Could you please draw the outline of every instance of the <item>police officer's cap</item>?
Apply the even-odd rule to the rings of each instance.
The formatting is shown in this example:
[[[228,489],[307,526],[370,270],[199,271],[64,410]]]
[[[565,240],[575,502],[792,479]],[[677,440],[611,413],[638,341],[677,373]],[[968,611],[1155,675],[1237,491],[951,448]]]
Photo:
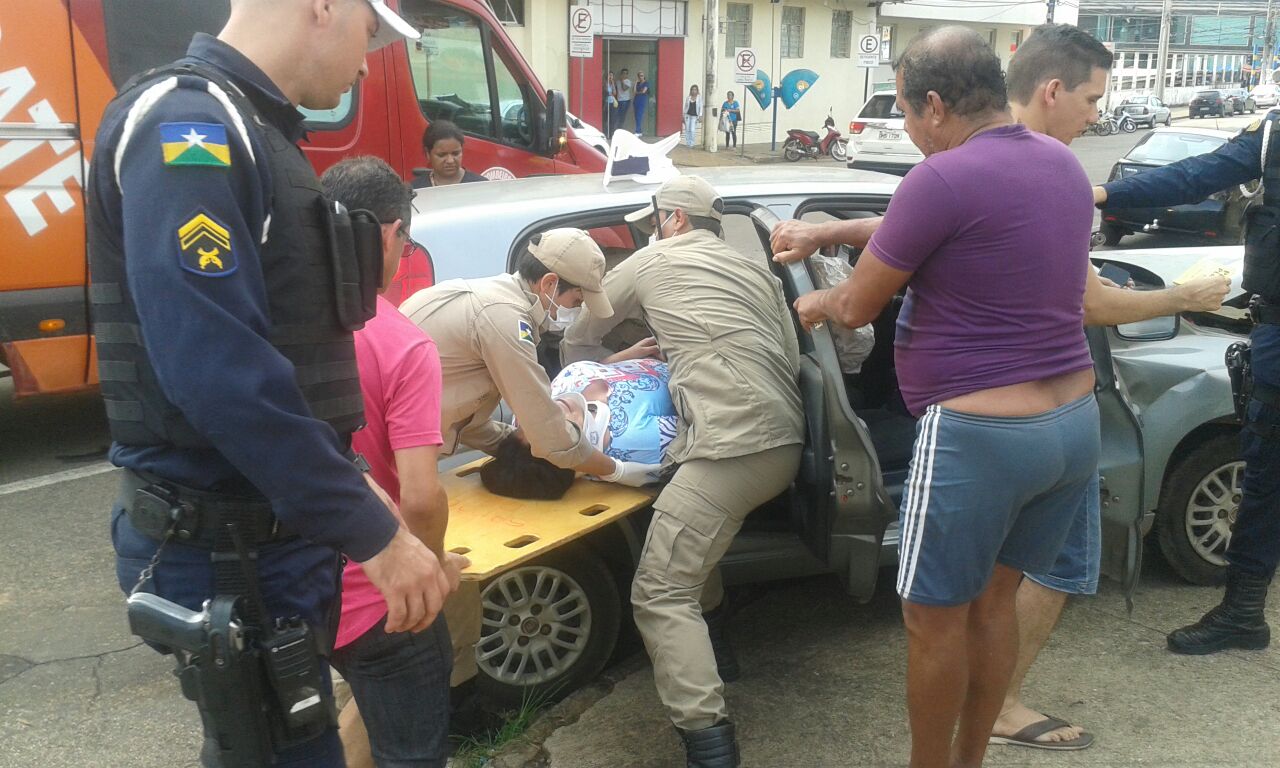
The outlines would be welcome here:
[[[657,191],[655,198],[659,210],[666,211],[683,210],[687,216],[699,216],[721,221],[724,207],[722,199],[711,185],[701,177],[690,175],[681,175],[664,183]],[[647,234],[652,234],[652,224],[650,220],[655,212],[653,203],[642,209],[627,215],[625,219]]]
[[[573,228],[558,228],[549,230],[533,237],[528,247],[529,252],[551,272],[582,289],[585,305],[593,316],[599,318],[610,318],[614,312],[602,285],[606,268],[604,255],[598,246],[584,230]]]
[[[419,40],[420,33],[386,4],[385,0],[366,0],[372,7],[377,17],[378,23],[377,31],[370,40],[366,50],[373,52],[400,39]]]

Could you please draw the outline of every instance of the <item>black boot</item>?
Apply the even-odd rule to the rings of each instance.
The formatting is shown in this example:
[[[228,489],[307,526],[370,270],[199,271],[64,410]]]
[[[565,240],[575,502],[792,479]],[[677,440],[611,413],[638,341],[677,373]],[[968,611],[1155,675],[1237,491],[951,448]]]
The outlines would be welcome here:
[[[733,682],[740,678],[741,670],[735,654],[729,642],[727,632],[727,623],[728,617],[724,602],[715,609],[704,613],[703,617],[708,627],[708,632],[715,658],[719,675],[723,682]]]
[[[1174,654],[1203,655],[1230,648],[1237,648],[1255,650],[1265,648],[1269,643],[1269,629],[1264,617],[1264,605],[1270,579],[1243,573],[1229,566],[1227,574],[1226,592],[1222,602],[1207,613],[1196,623],[1171,632],[1167,637],[1168,647]]]
[[[712,727],[695,730],[677,729],[684,743],[686,754],[687,768],[737,768],[740,764],[734,724],[727,719]]]

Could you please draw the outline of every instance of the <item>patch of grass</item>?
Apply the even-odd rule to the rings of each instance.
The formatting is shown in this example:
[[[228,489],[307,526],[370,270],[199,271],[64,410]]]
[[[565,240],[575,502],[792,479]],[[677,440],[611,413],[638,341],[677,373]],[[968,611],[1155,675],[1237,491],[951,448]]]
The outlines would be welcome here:
[[[495,728],[486,729],[483,733],[464,736],[451,736],[457,743],[454,753],[452,765],[456,768],[483,768],[495,753],[508,743],[522,736],[529,728],[540,712],[546,708],[550,702],[547,696],[526,695],[518,709],[499,713],[500,724]]]

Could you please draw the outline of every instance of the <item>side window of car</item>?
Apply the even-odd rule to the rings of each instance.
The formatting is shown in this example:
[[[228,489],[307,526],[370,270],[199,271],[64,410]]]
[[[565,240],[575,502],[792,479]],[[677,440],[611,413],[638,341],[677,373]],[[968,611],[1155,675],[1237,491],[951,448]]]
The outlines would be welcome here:
[[[500,138],[505,143],[524,148],[532,148],[534,144],[534,129],[535,119],[533,108],[541,105],[529,92],[529,86],[517,79],[500,55],[495,51],[493,57],[493,64],[500,115]]]
[[[530,113],[539,104],[527,85],[492,47],[490,32],[478,18],[458,9],[431,0],[406,0],[402,4],[404,15],[414,26],[423,30],[421,39],[408,45],[410,70],[420,110],[429,121],[446,120],[453,122],[465,133],[521,147],[532,147],[536,115]]]

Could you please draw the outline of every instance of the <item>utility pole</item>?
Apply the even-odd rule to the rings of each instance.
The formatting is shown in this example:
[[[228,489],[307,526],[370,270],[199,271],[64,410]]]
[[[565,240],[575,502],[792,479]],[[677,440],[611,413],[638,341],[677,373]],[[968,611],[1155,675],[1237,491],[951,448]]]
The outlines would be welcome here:
[[[1259,78],[1260,82],[1272,83],[1271,73],[1273,69],[1274,53],[1274,15],[1273,0],[1268,0],[1267,7],[1264,40],[1264,46],[1262,54],[1260,67],[1265,74],[1266,80],[1262,80],[1263,74]]]
[[[1157,55],[1155,96],[1163,102],[1164,99],[1171,32],[1172,8],[1172,0],[1164,0],[1161,18],[1161,24]]]
[[[1054,23],[1057,0],[1047,0],[1047,13],[1046,22],[1050,24]]]
[[[713,107],[716,90],[716,69],[718,62],[717,50],[719,17],[718,12],[719,0],[706,0],[706,76],[703,97],[704,104],[703,113],[704,146],[709,153],[717,152],[718,136],[718,120],[712,115],[716,111]]]

